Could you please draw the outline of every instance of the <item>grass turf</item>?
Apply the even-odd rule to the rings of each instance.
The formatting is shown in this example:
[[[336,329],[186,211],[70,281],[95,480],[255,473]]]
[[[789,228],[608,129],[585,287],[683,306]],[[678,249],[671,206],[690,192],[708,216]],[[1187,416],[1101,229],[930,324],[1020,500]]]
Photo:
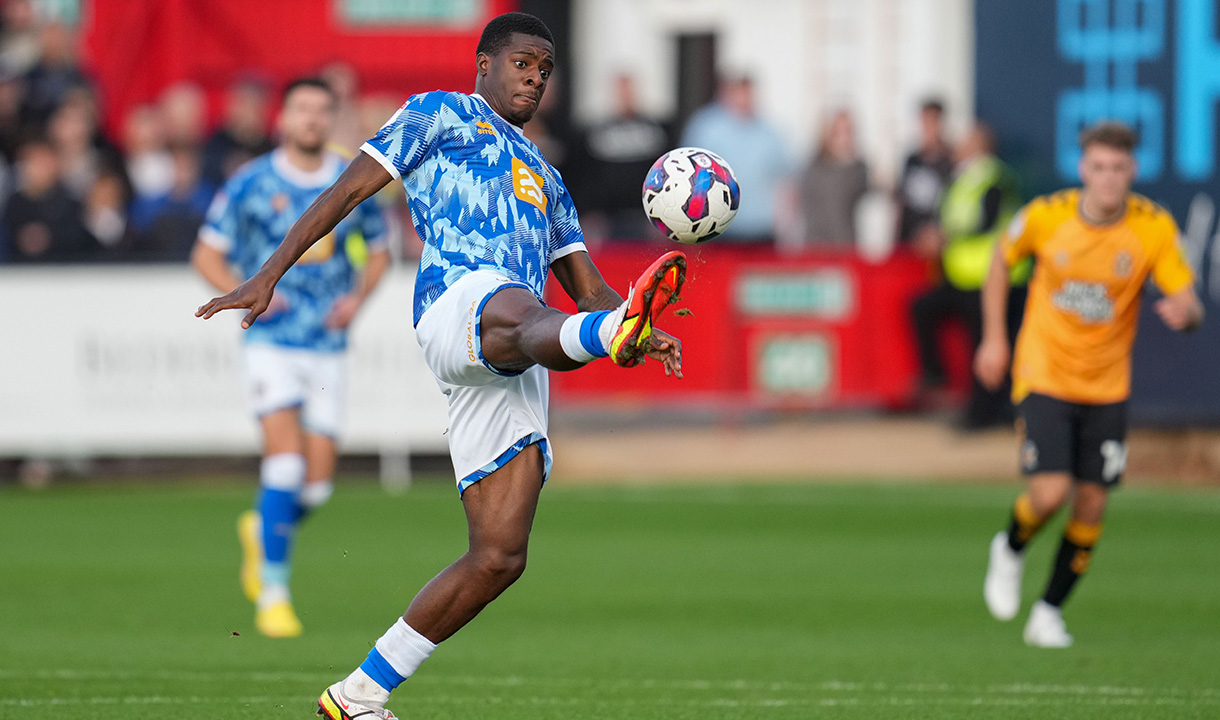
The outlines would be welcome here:
[[[598,489],[550,487],[544,493],[525,577],[438,652],[389,704],[404,719],[732,718],[1220,718],[1220,562],[1216,550],[1220,495],[1215,492],[1126,489],[1114,496],[1105,537],[1067,616],[1078,646],[1065,651],[1039,651],[1022,646],[1020,621],[1001,625],[988,618],[979,595],[988,539],[1001,524],[1016,487],[821,485]],[[388,496],[366,482],[341,487],[331,504],[308,522],[298,542],[294,589],[306,636],[274,642],[258,636],[236,581],[235,519],[253,491],[228,485],[64,487],[42,492],[0,490],[0,718],[307,718],[319,691],[354,667],[421,585],[464,549],[464,520],[456,494],[448,484],[419,485],[405,496]],[[1033,545],[1027,573],[1026,606],[1042,590],[1060,523],[1056,523]]]

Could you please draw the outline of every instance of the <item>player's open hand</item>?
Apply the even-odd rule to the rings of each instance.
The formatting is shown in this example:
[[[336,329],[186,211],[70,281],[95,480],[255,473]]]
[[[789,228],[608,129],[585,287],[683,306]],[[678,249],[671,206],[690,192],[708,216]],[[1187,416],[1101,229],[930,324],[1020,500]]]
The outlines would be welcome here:
[[[222,310],[240,308],[249,310],[241,324],[244,329],[251,327],[255,320],[272,306],[274,297],[274,283],[265,283],[257,274],[227,294],[213,299],[196,310],[196,316],[206,320]]]
[[[1008,371],[1010,359],[1010,349],[1006,337],[996,339],[984,339],[976,352],[974,360],[974,373],[984,387],[993,391],[1001,386]]]
[[[680,340],[658,329],[654,329],[649,340],[649,346],[646,351],[646,355],[651,358],[662,362],[666,376],[682,379],[682,345]]]

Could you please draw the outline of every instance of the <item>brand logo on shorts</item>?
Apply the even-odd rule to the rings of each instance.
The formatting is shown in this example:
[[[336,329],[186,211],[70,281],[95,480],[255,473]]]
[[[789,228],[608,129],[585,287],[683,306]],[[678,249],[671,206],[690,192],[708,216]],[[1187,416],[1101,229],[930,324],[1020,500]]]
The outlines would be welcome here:
[[[543,178],[535,173],[523,162],[517,158],[512,158],[512,174],[514,193],[518,199],[535,206],[545,215],[547,206],[547,198],[543,191]]]
[[[1020,452],[1022,467],[1025,472],[1032,472],[1036,470],[1038,465],[1038,450],[1036,444],[1031,440],[1026,439],[1023,443]]]
[[[478,302],[472,303],[469,309],[466,330],[466,343],[465,348],[468,358],[471,363],[477,363],[478,359],[475,350],[475,321]]]

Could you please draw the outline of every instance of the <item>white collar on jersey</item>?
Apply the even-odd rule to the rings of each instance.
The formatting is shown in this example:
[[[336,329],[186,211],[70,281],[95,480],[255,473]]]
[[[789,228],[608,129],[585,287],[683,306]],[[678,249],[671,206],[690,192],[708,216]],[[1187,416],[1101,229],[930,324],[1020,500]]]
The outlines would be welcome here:
[[[511,127],[524,137],[523,128],[518,126],[497,113],[490,105],[490,103],[478,93],[474,93],[469,96],[477,99],[487,106],[487,108],[507,123]]]
[[[283,179],[302,188],[316,188],[329,185],[333,180],[341,160],[338,154],[330,151],[324,151],[323,161],[321,166],[315,171],[305,171],[292,164],[287,157],[286,153],[282,148],[278,148],[271,153],[271,162],[274,169]]]

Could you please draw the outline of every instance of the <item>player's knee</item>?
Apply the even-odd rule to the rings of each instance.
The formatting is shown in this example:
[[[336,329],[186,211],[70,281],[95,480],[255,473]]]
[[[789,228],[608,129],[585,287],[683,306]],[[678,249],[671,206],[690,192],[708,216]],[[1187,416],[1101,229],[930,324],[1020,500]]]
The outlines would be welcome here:
[[[524,572],[526,566],[527,554],[524,548],[512,550],[500,547],[488,547],[475,550],[473,554],[477,571],[487,580],[489,585],[501,588],[507,587],[519,579]]]

